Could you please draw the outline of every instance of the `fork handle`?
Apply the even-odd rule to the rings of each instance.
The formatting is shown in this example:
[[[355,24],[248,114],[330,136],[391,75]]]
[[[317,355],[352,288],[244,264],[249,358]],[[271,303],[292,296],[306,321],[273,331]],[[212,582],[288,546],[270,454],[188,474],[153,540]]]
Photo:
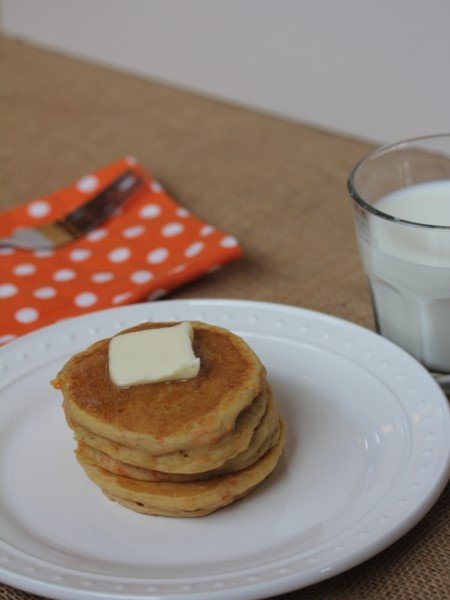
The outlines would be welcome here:
[[[131,170],[127,170],[114,180],[110,185],[89,201],[63,217],[49,224],[42,225],[36,228],[28,227],[16,230],[13,236],[5,238],[0,238],[0,248],[18,248],[30,250],[41,248],[49,248],[58,247],[84,235],[96,227],[105,220],[126,201],[133,192],[143,184],[143,178]]]
[[[89,202],[76,209],[66,216],[56,221],[56,225],[69,233],[74,237],[78,237],[85,234],[96,227],[100,223],[107,219],[111,215],[127,200],[129,195],[139,187],[143,181],[141,177],[131,170],[126,171],[109,186]]]

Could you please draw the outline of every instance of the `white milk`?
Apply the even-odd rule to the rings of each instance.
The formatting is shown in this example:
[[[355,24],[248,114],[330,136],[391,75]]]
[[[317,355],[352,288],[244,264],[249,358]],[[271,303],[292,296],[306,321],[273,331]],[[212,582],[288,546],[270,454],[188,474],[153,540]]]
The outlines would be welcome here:
[[[450,373],[450,230],[443,230],[404,225],[371,216],[368,230],[361,232],[359,238],[364,267],[370,283],[378,326],[380,333],[408,351],[432,371]],[[450,227],[450,181],[439,181],[412,186],[392,193],[378,201],[374,206],[383,212],[405,220],[432,225],[445,225]]]

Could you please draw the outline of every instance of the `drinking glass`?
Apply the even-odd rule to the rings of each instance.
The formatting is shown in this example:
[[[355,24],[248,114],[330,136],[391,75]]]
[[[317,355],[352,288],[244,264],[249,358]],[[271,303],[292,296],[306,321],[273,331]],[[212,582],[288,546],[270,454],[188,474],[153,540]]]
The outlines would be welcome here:
[[[358,162],[349,175],[348,186],[353,205],[358,242],[363,266],[370,288],[375,321],[378,332],[410,353],[432,372],[444,387],[450,386],[450,133],[407,140],[377,149]]]

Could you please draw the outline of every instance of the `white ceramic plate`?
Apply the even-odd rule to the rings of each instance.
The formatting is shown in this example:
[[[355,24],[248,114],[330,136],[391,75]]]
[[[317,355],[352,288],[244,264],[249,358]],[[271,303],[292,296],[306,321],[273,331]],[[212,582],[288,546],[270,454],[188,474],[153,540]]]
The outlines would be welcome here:
[[[4,583],[52,598],[69,599],[121,598],[204,599],[245,599],[262,598],[312,584],[350,568],[377,553],[409,530],[429,509],[441,493],[449,474],[450,422],[446,398],[428,373],[410,356],[386,340],[362,328],[325,315],[281,305],[227,300],[192,300],[142,304],[94,313],[37,331],[0,349],[0,578]],[[287,448],[276,470],[263,485],[246,498],[204,519],[175,519],[138,515],[108,500],[85,476],[73,457],[73,438],[63,419],[60,396],[48,383],[71,354],[121,329],[146,320],[180,320],[197,319],[224,326],[242,335],[261,357],[289,429]]]

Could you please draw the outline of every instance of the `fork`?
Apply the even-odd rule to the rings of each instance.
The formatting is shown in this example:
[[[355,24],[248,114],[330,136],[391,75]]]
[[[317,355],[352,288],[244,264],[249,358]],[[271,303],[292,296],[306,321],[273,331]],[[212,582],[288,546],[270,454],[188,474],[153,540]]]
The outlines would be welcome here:
[[[0,247],[14,247],[27,250],[48,249],[54,249],[71,242],[83,236],[98,226],[110,216],[143,184],[143,179],[131,170],[126,170],[106,188],[93,198],[62,217],[52,222],[38,227],[17,229],[10,237],[0,239]]]

